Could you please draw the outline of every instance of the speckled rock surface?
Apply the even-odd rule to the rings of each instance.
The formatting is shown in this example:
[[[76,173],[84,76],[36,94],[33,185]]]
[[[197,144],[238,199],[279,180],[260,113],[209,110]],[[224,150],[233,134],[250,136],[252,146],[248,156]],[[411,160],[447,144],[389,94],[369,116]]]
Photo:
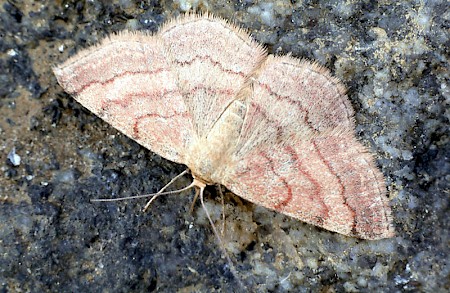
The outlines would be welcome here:
[[[109,4],[105,1],[0,1],[0,292],[232,292],[237,286],[201,208],[189,213],[192,194],[174,195],[159,198],[146,214],[140,211],[145,202],[141,200],[109,203],[90,203],[93,198],[126,196],[155,192],[185,168],[157,156],[119,133],[79,105],[58,86],[50,67],[109,34],[126,28],[155,31],[165,20],[191,9],[212,12],[247,28],[270,52],[314,59],[331,69],[348,86],[348,93],[356,111],[357,130],[363,142],[372,149],[386,178],[397,234],[396,238],[380,241],[365,241],[346,237],[308,225],[249,203],[230,193],[225,193],[226,232],[223,240],[242,281],[254,291],[291,292],[327,291],[331,292],[404,291],[450,291],[449,244],[449,183],[450,179],[449,112],[449,46],[450,9],[446,1],[338,1],[126,1]],[[220,228],[222,205],[215,189],[211,187],[206,199],[208,208]],[[177,183],[175,188],[180,188],[191,182],[187,178]]]

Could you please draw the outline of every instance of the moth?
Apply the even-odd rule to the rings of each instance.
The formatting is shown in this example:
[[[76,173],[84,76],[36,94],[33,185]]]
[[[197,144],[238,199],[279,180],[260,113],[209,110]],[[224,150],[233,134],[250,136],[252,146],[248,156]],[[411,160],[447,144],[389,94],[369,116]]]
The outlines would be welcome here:
[[[83,50],[54,69],[59,84],[81,104],[120,131],[146,148],[171,161],[187,165],[194,179],[193,183],[202,198],[205,185],[220,184],[246,200],[314,225],[349,236],[372,240],[393,237],[394,231],[383,175],[376,166],[373,157],[355,136],[354,111],[341,82],[326,69],[316,63],[287,56],[271,56],[243,30],[218,17],[191,14],[169,21],[154,36],[144,32],[122,32],[102,41],[99,45]]]

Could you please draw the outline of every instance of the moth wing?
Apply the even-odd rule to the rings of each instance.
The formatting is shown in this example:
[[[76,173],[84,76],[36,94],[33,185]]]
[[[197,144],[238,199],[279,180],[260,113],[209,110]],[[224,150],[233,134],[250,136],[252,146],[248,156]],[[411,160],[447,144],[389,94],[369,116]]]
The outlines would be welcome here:
[[[60,85],[80,103],[101,118],[123,133],[154,152],[172,161],[183,163],[187,146],[196,135],[193,130],[192,117],[185,105],[176,81],[176,77],[167,58],[167,51],[159,37],[140,33],[123,32],[105,40],[101,44],[85,50],[72,57],[62,64],[53,69]]]
[[[194,128],[199,136],[207,136],[209,132],[228,106],[236,99],[236,95],[247,79],[250,73],[254,71],[266,57],[266,52],[261,46],[251,39],[248,34],[235,26],[222,19],[207,14],[202,16],[196,15],[187,15],[167,23],[159,33],[166,44],[171,58],[172,66],[177,74],[177,82],[188,109],[193,117]]]
[[[261,69],[253,84],[253,93],[247,104],[247,112],[235,154],[222,183],[233,192],[254,203],[277,211],[301,220],[345,235],[368,239],[376,239],[392,237],[394,233],[391,223],[391,213],[385,193],[384,179],[365,147],[355,138],[351,106],[344,93],[343,86],[324,69],[316,65],[289,57],[270,57]]]

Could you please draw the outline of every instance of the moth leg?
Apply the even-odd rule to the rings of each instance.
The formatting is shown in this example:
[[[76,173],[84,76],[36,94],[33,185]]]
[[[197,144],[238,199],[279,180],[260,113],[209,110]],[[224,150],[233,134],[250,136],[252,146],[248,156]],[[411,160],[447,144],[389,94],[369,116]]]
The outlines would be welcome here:
[[[217,189],[218,189],[221,198],[222,208],[222,226],[221,233],[222,237],[224,237],[225,229],[225,208],[224,199],[224,195],[222,191],[222,185],[219,185]]]
[[[194,189],[196,190],[195,193],[194,198],[191,204],[189,212],[191,215],[193,212],[194,207],[200,193],[200,189],[198,188]]]
[[[146,211],[154,200],[161,195],[164,191],[164,190],[174,183],[175,181],[189,172],[188,168],[187,170],[185,170],[178,175],[171,179],[171,181],[158,191],[147,203],[143,209],[143,212],[147,212]]]
[[[200,194],[200,198],[201,204],[210,223],[213,231],[217,239],[223,254],[223,255],[226,259],[229,266],[231,272],[238,283],[241,289],[245,292],[249,291],[242,281],[239,277],[236,269],[226,249],[222,239],[219,234],[216,228],[204,203],[204,199],[203,197],[205,186],[198,186],[196,193],[196,198]]]

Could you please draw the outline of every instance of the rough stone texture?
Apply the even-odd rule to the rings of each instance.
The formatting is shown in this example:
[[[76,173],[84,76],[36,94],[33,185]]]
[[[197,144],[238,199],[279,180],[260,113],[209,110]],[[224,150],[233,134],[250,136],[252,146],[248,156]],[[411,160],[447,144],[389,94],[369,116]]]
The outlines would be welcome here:
[[[378,163],[386,177],[394,215],[397,237],[381,241],[364,241],[339,235],[297,221],[249,203],[229,193],[225,193],[226,232],[223,239],[243,281],[254,290],[279,292],[296,291],[439,291],[449,290],[449,155],[449,64],[448,60],[450,13],[446,1],[373,2],[369,1],[235,1],[119,1],[116,5],[96,0],[87,2],[69,1],[2,1],[0,7],[0,232],[0,290],[32,292],[78,291],[100,292],[155,291],[206,292],[231,291],[236,285],[201,208],[197,207],[191,216],[188,211],[193,195],[176,195],[159,198],[147,213],[139,212],[145,202],[90,203],[91,198],[124,196],[155,192],[184,168],[158,157],[117,132],[78,104],[57,85],[50,66],[65,60],[77,50],[93,44],[108,34],[125,28],[155,30],[165,20],[191,8],[208,10],[248,28],[255,38],[266,45],[270,53],[292,52],[294,56],[315,59],[332,70],[348,86],[348,93],[357,113],[358,132],[364,143],[377,153]],[[209,188],[208,207],[220,227],[222,204],[214,188]],[[189,183],[188,177],[174,186],[179,188]]]

